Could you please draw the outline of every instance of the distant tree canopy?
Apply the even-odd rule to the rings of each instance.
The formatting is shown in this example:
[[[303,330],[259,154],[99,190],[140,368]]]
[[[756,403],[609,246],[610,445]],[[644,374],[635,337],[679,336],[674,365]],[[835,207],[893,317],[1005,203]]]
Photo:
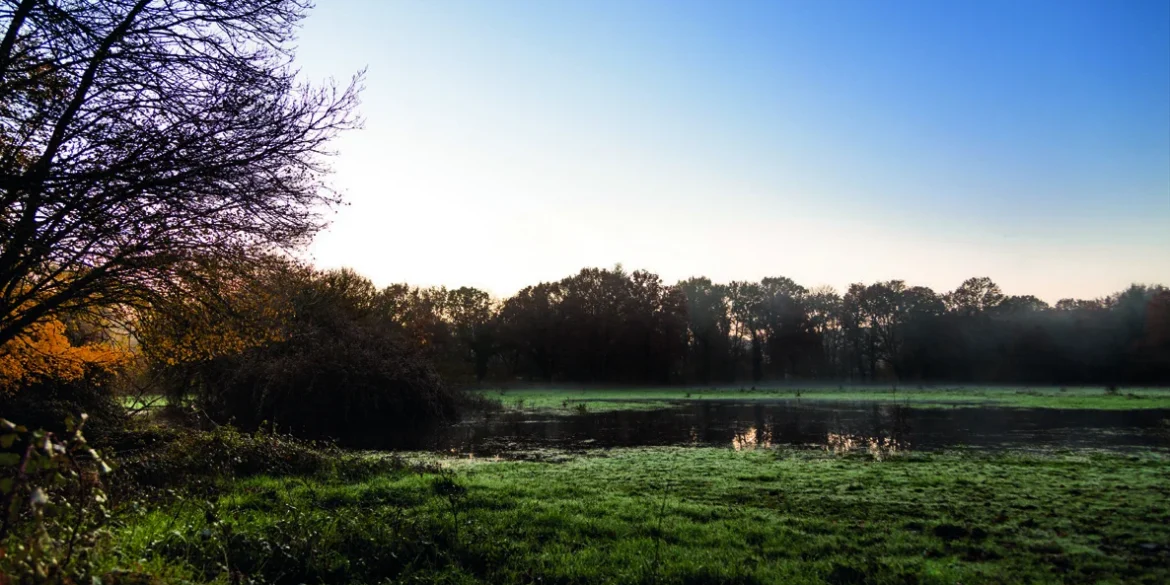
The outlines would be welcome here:
[[[535,284],[499,301],[476,289],[417,288],[398,284],[378,292],[386,299],[388,319],[454,384],[526,380],[536,382],[628,384],[715,384],[799,381],[866,382],[921,381],[968,383],[1098,384],[1170,384],[1170,289],[1136,285],[1110,297],[1092,300],[1063,300],[1053,307],[1032,296],[1006,296],[990,278],[971,278],[945,294],[897,280],[851,285],[842,295],[827,286],[810,290],[784,277],[720,284],[699,276],[669,286],[651,273],[591,268],[559,281]]]
[[[687,342],[687,300],[679,287],[664,285],[657,275],[642,271],[627,273],[619,267],[612,270],[591,268],[555,283],[544,283],[526,288],[501,304],[499,312],[500,348],[510,376],[523,375],[546,381],[563,380],[594,382],[670,383],[675,377],[678,359],[684,355]]]
[[[308,6],[304,0],[13,0],[0,6],[0,347],[46,320],[96,308],[142,304],[170,292],[187,293],[181,284],[211,265],[234,262],[263,252],[304,243],[320,227],[319,208],[337,199],[322,183],[326,143],[340,130],[354,126],[355,86],[314,88],[297,82],[291,62],[295,28]]]

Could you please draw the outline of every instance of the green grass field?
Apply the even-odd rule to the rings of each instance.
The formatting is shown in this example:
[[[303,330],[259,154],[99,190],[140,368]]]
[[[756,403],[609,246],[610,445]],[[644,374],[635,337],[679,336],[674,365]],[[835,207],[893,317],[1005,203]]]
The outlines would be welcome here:
[[[106,564],[152,583],[332,583],[783,584],[1170,583],[1170,453],[1163,451],[1123,453],[1082,450],[1040,452],[957,450],[942,453],[864,452],[833,453],[815,449],[629,448],[572,453],[552,450],[524,453],[525,461],[404,453],[408,466],[371,475],[339,473],[310,477],[252,477],[118,511],[112,535],[100,554]],[[1013,407],[1134,409],[1170,407],[1170,390],[1084,388],[704,389],[521,390],[481,391],[510,409],[575,412],[663,407],[680,400],[880,400],[933,408],[972,404]]]
[[[121,557],[164,579],[229,582],[232,574],[254,575],[279,583],[789,583],[794,584],[1167,583],[1170,577],[1170,460],[1165,453],[1109,454],[1094,453],[990,454],[974,452],[893,455],[880,460],[865,454],[839,455],[816,451],[748,451],[702,448],[620,449],[564,459],[559,463],[442,459],[442,470],[401,470],[361,480],[258,477],[240,481],[215,499],[166,505],[130,518],[115,533]]]
[[[906,403],[918,407],[946,407],[962,404],[1029,408],[1088,409],[1170,409],[1170,388],[1122,388],[1113,393],[1101,387],[1073,387],[1069,388],[1045,387],[950,387],[946,388],[888,387],[865,387],[769,388],[761,387],[757,389],[717,388],[606,389],[538,389],[482,390],[481,395],[498,401],[507,409],[528,410],[595,411],[660,408],[681,400],[774,400],[877,401]]]
[[[167,401],[165,397],[161,395],[142,395],[140,396],[123,396],[120,398],[123,406],[130,410],[139,410],[162,407],[166,405]]]

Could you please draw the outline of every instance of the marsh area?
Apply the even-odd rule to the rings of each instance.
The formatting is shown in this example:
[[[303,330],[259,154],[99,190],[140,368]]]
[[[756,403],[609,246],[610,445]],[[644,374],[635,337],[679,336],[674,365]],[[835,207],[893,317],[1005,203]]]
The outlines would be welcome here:
[[[656,404],[577,407],[566,399],[564,408],[493,410],[428,436],[411,450],[369,454],[368,458],[405,457],[406,463],[371,473],[251,476],[227,484],[204,502],[178,501],[141,513],[118,531],[118,547],[146,572],[170,580],[223,578],[225,567],[281,582],[747,584],[1165,583],[1170,576],[1170,414],[1166,409],[1059,409],[977,405],[917,406],[882,401],[682,400]]]
[[[905,451],[936,451],[961,448],[1009,450],[1082,449],[1135,450],[1170,447],[1170,409],[1118,410],[1026,408],[962,405],[924,408],[890,402],[775,399],[742,401],[726,400],[684,400],[653,408],[588,411],[588,405],[573,412],[508,410],[482,415],[417,438],[412,447],[472,456],[491,456],[542,448],[577,450],[669,446],[724,447],[738,450],[777,447],[806,447],[830,450],[880,448]]]

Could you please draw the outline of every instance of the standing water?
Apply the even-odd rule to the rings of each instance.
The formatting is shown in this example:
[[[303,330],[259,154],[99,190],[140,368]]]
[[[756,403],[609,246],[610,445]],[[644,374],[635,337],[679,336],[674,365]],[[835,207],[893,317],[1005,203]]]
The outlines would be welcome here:
[[[406,447],[481,455],[540,448],[580,449],[646,446],[720,446],[738,449],[765,448],[775,446],[817,446],[835,450],[866,448],[885,452],[903,450],[927,451],[961,447],[1000,449],[1096,448],[1114,450],[1170,448],[1170,410],[1074,410],[985,407],[918,408],[906,405],[872,402],[690,401],[652,410],[622,410],[568,415],[511,411],[493,414],[437,430]]]

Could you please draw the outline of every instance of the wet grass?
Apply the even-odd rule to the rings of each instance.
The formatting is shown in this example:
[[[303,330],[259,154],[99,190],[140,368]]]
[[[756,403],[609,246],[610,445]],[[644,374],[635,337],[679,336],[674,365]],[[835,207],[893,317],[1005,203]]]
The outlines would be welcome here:
[[[484,397],[499,401],[506,409],[564,411],[568,412],[655,409],[669,406],[673,402],[693,400],[737,400],[877,401],[902,403],[920,407],[949,407],[959,404],[1028,408],[1129,410],[1136,409],[1170,409],[1170,388],[1125,388],[1114,390],[1101,387],[923,387],[844,387],[788,388],[665,388],[643,389],[548,389],[488,390],[479,391]]]
[[[962,452],[894,455],[878,460],[871,455],[799,450],[736,451],[711,447],[602,450],[587,456],[558,456],[557,462],[445,459],[436,467],[391,471],[359,479],[259,477],[237,481],[207,500],[187,498],[125,516],[115,538],[122,564],[172,580],[238,582],[250,577],[277,583],[817,583],[845,584],[1066,583],[1170,583],[1170,455],[1163,453],[1114,454],[1073,452],[1039,454]]]
[[[127,395],[120,398],[122,406],[130,410],[141,410],[153,408],[161,408],[167,405],[168,402],[165,396],[151,394],[149,395]]]

